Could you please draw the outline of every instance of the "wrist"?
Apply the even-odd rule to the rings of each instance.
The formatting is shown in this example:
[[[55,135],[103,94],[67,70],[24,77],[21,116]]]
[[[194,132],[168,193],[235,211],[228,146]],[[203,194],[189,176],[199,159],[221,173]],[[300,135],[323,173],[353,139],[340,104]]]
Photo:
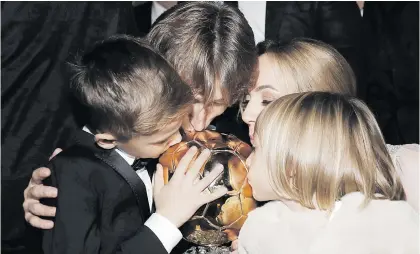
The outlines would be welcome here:
[[[170,221],[165,217],[157,213],[153,213],[149,218],[144,224],[147,227],[154,233],[163,245],[169,254],[175,246],[181,241],[182,235],[178,228]]]
[[[167,220],[177,228],[178,228],[184,224],[186,222],[184,221],[177,217],[180,217],[173,213],[173,211],[171,212],[166,212],[163,210],[156,210],[156,212],[155,213],[163,217]]]

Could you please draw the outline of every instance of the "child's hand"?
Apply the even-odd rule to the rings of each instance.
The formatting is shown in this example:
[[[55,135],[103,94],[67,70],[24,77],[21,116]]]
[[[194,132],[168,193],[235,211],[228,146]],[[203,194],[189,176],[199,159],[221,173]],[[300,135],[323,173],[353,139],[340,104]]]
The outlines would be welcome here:
[[[210,151],[205,149],[194,162],[191,167],[188,167],[197,151],[197,147],[192,147],[181,160],[171,179],[166,186],[164,185],[163,168],[159,163],[157,166],[157,171],[154,177],[154,196],[157,213],[165,217],[176,226],[179,227],[192,217],[196,210],[203,205],[216,199],[226,194],[227,188],[220,188],[211,193],[204,192],[208,185],[214,181],[223,171],[223,166],[217,167],[208,175],[198,182],[197,179],[201,168],[207,160],[210,155]]]
[[[33,173],[29,183],[27,187],[24,192],[24,200],[23,207],[25,216],[25,220],[29,223],[34,227],[42,229],[49,229],[53,228],[54,224],[52,221],[42,219],[37,216],[54,217],[57,209],[54,207],[45,206],[38,201],[43,198],[57,198],[57,189],[53,187],[48,186],[44,186],[42,183],[43,180],[50,176],[51,172],[50,169],[43,167],[36,169]],[[50,160],[63,150],[57,147],[49,159]]]

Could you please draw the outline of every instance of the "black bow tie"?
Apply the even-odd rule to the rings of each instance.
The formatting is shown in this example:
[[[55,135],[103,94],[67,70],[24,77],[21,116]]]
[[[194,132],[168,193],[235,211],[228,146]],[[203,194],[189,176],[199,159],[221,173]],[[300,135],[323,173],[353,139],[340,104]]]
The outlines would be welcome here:
[[[149,160],[143,159],[137,159],[137,161],[136,159],[132,165],[132,167],[135,171],[139,170],[141,170],[145,169],[146,165],[148,164]]]

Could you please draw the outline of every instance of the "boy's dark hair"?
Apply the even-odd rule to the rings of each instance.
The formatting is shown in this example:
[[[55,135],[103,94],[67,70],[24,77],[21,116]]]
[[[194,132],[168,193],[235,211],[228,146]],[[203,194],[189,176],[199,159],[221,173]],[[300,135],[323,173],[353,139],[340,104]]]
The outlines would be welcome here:
[[[150,135],[163,128],[169,123],[185,114],[193,101],[191,89],[183,82],[177,73],[163,57],[144,40],[124,35],[118,35],[96,43],[92,50],[82,56],[73,66],[75,71],[71,88],[75,95],[88,109],[90,118],[88,124],[92,131],[108,132],[114,135],[121,141],[126,141],[136,135]]]
[[[149,42],[163,54],[178,72],[183,80],[189,84],[195,94],[201,95],[206,104],[213,100],[216,85],[221,85],[224,102],[228,105],[235,103],[247,88],[257,65],[257,57],[253,32],[242,13],[236,8],[219,2],[187,2],[178,4],[159,17],[148,35]]]

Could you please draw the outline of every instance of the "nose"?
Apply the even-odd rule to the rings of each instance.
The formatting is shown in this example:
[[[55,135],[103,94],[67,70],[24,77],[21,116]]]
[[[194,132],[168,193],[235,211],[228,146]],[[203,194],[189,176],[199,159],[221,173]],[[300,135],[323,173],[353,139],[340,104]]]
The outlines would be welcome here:
[[[206,111],[204,108],[202,103],[198,103],[194,105],[192,115],[190,120],[191,124],[195,131],[200,131],[204,130],[207,126],[206,125]]]
[[[250,101],[243,111],[241,115],[242,115],[242,120],[249,125],[255,123],[256,119],[258,116],[253,108],[254,108],[251,103],[253,103]]]

